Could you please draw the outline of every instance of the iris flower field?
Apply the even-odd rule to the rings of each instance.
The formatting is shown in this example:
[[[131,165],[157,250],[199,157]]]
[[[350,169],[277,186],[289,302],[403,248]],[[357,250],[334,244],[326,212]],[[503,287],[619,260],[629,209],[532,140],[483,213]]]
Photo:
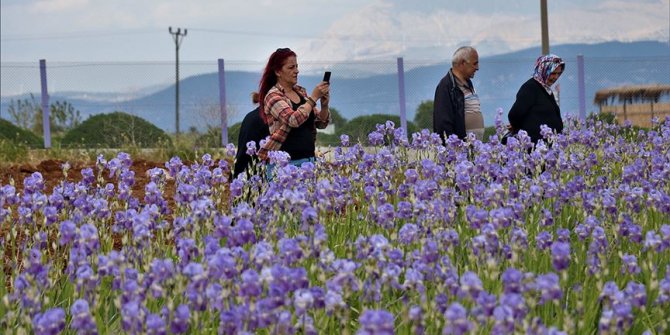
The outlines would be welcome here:
[[[94,167],[85,168],[76,182],[64,179],[48,192],[41,173],[30,174],[18,189],[12,182],[0,185],[0,248],[3,262],[0,277],[0,328],[4,334],[530,334],[669,334],[670,313],[670,121],[667,117],[648,129],[569,119],[562,135],[543,129],[545,140],[534,147],[523,132],[503,145],[498,139],[504,127],[485,144],[472,138],[462,141],[452,136],[443,145],[438,136],[427,131],[407,135],[391,122],[378,125],[365,147],[342,136],[342,144],[317,160],[299,167],[287,164],[288,156],[275,151],[270,160],[278,166],[272,182],[263,181],[263,165],[254,165],[255,175],[230,178],[235,148],[230,146],[216,158],[209,154],[187,164],[176,157],[147,172],[150,176],[142,197],[133,196],[134,173],[129,170],[133,157],[123,151],[108,158],[100,154]],[[176,190],[168,196],[165,190],[169,184]],[[257,147],[249,144],[247,152],[253,154]]]

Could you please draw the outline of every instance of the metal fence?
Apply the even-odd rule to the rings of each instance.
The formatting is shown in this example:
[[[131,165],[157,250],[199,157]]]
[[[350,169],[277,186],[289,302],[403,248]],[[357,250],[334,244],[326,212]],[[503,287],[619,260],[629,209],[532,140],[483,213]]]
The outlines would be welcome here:
[[[122,111],[136,115],[170,132],[175,131],[175,62],[50,62],[46,60],[46,76],[50,102],[66,101],[79,110],[84,118],[94,114]],[[398,58],[383,61],[347,62],[300,62],[300,84],[310,89],[319,81],[324,70],[332,70],[331,105],[347,120],[361,115],[380,114],[399,115],[404,107],[408,121],[412,121],[417,107],[421,102],[433,99],[435,87],[450,67],[449,61],[403,59],[401,74]],[[239,122],[247,111],[253,108],[249,94],[256,90],[264,64],[259,62],[225,61],[225,72],[220,73],[217,60],[180,63],[180,120],[182,132],[220,125],[220,78],[225,80],[225,99],[228,125]],[[592,102],[596,90],[631,84],[666,83],[670,82],[670,57],[583,57],[583,81],[580,82],[578,57],[566,58],[566,68],[557,88],[563,115],[579,115],[580,103],[587,114],[599,110]],[[487,57],[480,59],[480,70],[473,79],[479,94],[486,125],[493,125],[499,108],[505,114],[514,101],[517,89],[532,73],[534,58]],[[5,62],[1,64],[0,94],[1,98],[0,118],[9,119],[8,107],[19,99],[29,99],[31,94],[40,102],[40,68],[38,60],[29,63]]]

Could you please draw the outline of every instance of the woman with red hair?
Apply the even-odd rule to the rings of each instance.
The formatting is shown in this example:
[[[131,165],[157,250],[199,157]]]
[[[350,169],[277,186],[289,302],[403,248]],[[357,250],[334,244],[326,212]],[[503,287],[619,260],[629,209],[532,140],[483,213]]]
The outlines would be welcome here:
[[[315,161],[316,128],[323,129],[328,125],[330,116],[328,105],[329,101],[329,82],[320,82],[308,96],[306,89],[297,84],[299,72],[296,53],[287,48],[279,48],[271,55],[266,66],[259,85],[260,116],[269,127],[270,137],[260,149],[258,155],[261,160],[267,161],[269,151],[281,150],[288,153],[291,159],[290,163],[298,166],[305,162]],[[268,166],[268,176],[271,176],[272,166]],[[316,105],[320,99],[320,110]]]

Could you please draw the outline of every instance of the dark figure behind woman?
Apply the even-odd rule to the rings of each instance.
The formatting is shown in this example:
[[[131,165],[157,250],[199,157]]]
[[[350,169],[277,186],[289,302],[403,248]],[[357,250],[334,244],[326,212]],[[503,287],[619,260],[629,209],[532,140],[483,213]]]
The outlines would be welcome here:
[[[235,178],[241,173],[246,170],[251,162],[252,158],[247,152],[247,143],[253,141],[258,146],[261,140],[269,136],[269,129],[260,116],[260,107],[257,107],[247,114],[244,118],[241,124],[237,145],[236,158],[234,168],[234,176]],[[257,105],[258,102],[258,93],[254,92],[252,95],[252,102]]]

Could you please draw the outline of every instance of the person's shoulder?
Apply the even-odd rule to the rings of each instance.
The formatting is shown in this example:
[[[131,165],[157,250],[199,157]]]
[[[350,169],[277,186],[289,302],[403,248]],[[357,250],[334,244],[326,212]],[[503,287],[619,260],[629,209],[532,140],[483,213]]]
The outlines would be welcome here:
[[[521,88],[528,89],[536,89],[542,86],[532,77],[522,84]]]
[[[453,85],[453,78],[451,74],[451,71],[449,71],[442,77],[438,83],[438,87],[448,87]]]
[[[260,107],[256,107],[255,109],[251,111],[246,114],[243,120],[243,122],[255,119],[256,118],[260,118]]]
[[[269,90],[264,99],[266,106],[272,105],[277,102],[277,101],[284,100],[285,95],[283,91],[279,88],[276,85]]]
[[[282,94],[282,90],[279,87],[275,85],[269,89],[267,95],[266,93],[266,97],[271,94]]]

